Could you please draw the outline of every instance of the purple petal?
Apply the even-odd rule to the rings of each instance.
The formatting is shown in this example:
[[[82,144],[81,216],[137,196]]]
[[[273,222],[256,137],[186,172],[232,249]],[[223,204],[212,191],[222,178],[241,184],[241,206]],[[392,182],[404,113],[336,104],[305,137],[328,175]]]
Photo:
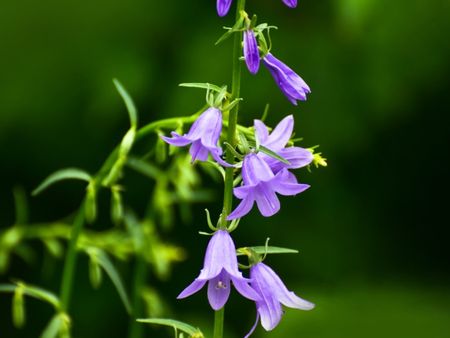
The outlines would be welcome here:
[[[300,193],[304,191],[310,187],[309,185],[305,184],[294,183],[292,177],[292,173],[289,173],[287,169],[283,169],[283,170],[279,172],[274,180],[270,182],[270,188],[276,192],[282,195],[287,196],[292,196]],[[294,178],[295,180],[295,175]]]
[[[238,199],[242,199],[246,198],[253,192],[254,188],[253,186],[241,186],[233,189],[233,192],[236,198],[237,197]]]
[[[275,295],[278,300],[284,305],[288,307],[295,308],[303,310],[310,310],[314,308],[314,304],[303,299],[299,297],[293,292],[289,291],[276,273],[268,266],[263,263],[258,263],[258,269],[259,279],[263,279],[267,284],[271,286],[272,291]]]
[[[260,318],[259,313],[257,310],[256,316],[256,320],[252,328],[251,329],[244,338],[248,338],[252,335],[256,328],[259,320]]]
[[[240,294],[246,298],[247,298],[254,301],[260,301],[261,299],[260,295],[249,285],[247,280],[243,278],[236,278],[232,276],[231,277],[231,278],[236,289]]]
[[[287,6],[291,8],[295,8],[297,5],[297,0],[283,0],[283,3]]]
[[[223,307],[227,301],[229,297],[230,293],[230,278],[226,272],[224,270],[216,277],[210,280],[208,284],[208,297],[209,303],[213,309],[217,311]]]
[[[222,159],[220,156],[222,152],[222,151],[218,146],[217,149],[210,149],[210,152],[215,161],[219,164],[224,167],[235,167],[235,166],[230,164]]]
[[[233,0],[217,0],[217,12],[219,16],[223,17],[223,16],[227,15],[228,12],[230,8],[232,1]]]
[[[192,140],[184,136],[181,136],[175,132],[171,132],[172,138],[167,137],[165,136],[161,136],[161,140],[162,139],[167,143],[174,146],[182,147],[192,143]]]
[[[181,292],[177,297],[177,299],[180,299],[185,298],[197,292],[203,287],[206,282],[206,280],[201,280],[195,279],[192,283]]]
[[[251,154],[246,155],[243,161],[242,176],[244,185],[248,185],[253,186],[257,185],[260,181],[264,182],[269,181],[273,179],[274,175],[267,163],[254,153],[249,153]]]
[[[255,193],[255,198],[258,208],[260,212],[264,217],[268,217],[273,215],[279,211],[280,207],[280,203],[278,198],[275,193],[268,184],[261,184],[256,188],[257,190]]]
[[[247,214],[248,213],[249,213],[252,208],[255,201],[253,195],[249,195],[248,197],[243,199],[233,212],[228,215],[227,220],[232,220],[237,218],[241,218]]]
[[[261,318],[261,324],[265,330],[269,331],[276,327],[280,321],[283,313],[282,308],[280,302],[276,299],[273,288],[273,285],[270,284],[270,280],[265,279],[260,270],[260,264],[263,263],[258,263],[251,268],[252,286],[255,290],[261,297],[261,301],[257,302],[257,310]]]
[[[289,115],[279,122],[265,142],[261,144],[273,151],[277,152],[285,147],[285,146],[291,137],[293,131],[294,123],[293,115]]]
[[[224,268],[230,275],[232,275],[239,277],[242,276],[238,269],[235,245],[229,233],[225,230],[218,230],[212,237],[209,242],[207,248],[204,261],[204,266],[198,278],[203,280],[215,278]]]
[[[297,104],[297,100],[306,100],[306,94],[310,93],[310,89],[303,79],[290,68],[282,62],[273,56],[272,54],[268,53],[263,59],[265,67],[267,67],[280,89],[291,102],[295,105]]]
[[[269,135],[268,129],[267,128],[265,124],[260,120],[254,120],[254,124],[255,134],[257,136],[260,143],[261,144],[265,144],[266,141]]]
[[[255,74],[258,72],[260,64],[260,59],[258,47],[255,35],[252,29],[248,29],[244,31],[243,38],[243,52],[247,67],[250,73]]]
[[[192,158],[192,163],[196,160],[205,161],[208,159],[208,148],[204,147],[201,142],[202,141],[198,140],[192,143],[192,145],[189,150],[190,153]]]
[[[210,107],[201,114],[193,124],[190,129],[188,134],[186,135],[189,139],[194,140],[202,139],[204,143],[209,144],[216,145],[220,135],[220,131],[222,127],[222,114],[220,110],[214,107]],[[214,142],[213,138],[216,138]]]

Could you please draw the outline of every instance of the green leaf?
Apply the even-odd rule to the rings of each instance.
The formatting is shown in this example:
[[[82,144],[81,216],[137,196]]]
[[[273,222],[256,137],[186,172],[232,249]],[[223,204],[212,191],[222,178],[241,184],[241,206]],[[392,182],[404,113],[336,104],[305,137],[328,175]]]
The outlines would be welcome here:
[[[23,283],[24,282],[20,282],[16,285],[10,284],[0,284],[0,292],[14,293],[18,287],[23,289],[24,294],[31,297],[35,298],[53,305],[57,310],[60,306],[60,302],[57,296],[51,292],[38,287],[28,285]]]
[[[129,314],[131,313],[131,307],[130,302],[121,279],[119,274],[111,261],[106,253],[102,251],[97,249],[96,256],[97,254],[97,260],[99,264],[104,270],[108,275],[113,283],[126,309]]]
[[[117,90],[121,96],[123,100],[124,101],[129,114],[130,121],[131,127],[136,129],[138,124],[138,121],[137,110],[133,101],[131,97],[123,86],[118,79],[113,79],[113,82]]]
[[[273,151],[261,145],[259,145],[259,151],[271,157],[276,159],[281,162],[285,164],[290,165],[291,163],[284,158]],[[252,147],[256,147],[256,142],[250,141],[248,141],[249,143]]]
[[[18,285],[15,290],[13,298],[12,307],[12,314],[14,326],[17,328],[21,328],[24,326],[25,322],[25,311],[24,290],[24,285]]]
[[[246,255],[245,250],[246,252],[249,248],[250,249],[257,253],[262,255],[266,253],[269,254],[279,254],[294,253],[298,253],[299,251],[294,249],[279,247],[272,246],[268,246],[267,248],[264,246],[254,246],[252,247],[244,247],[237,249],[237,255],[239,256]]]
[[[147,323],[159,325],[169,326],[182,331],[190,335],[190,336],[194,336],[200,338],[200,337],[204,337],[200,330],[190,325],[180,321],[169,319],[150,318],[148,319],[137,319],[137,321],[143,323]]]
[[[67,168],[55,172],[46,178],[32,193],[33,197],[39,194],[53,184],[63,180],[73,179],[82,180],[88,182],[91,180],[91,175],[85,171],[77,168]]]
[[[28,208],[26,194],[23,188],[21,187],[14,187],[13,192],[15,203],[16,216],[15,220],[15,224],[26,224],[28,221]]]
[[[157,180],[161,178],[164,174],[160,169],[148,162],[143,160],[136,157],[129,157],[127,161],[127,166],[140,173],[144,175],[149,177],[149,178]]]
[[[194,88],[198,88],[202,89],[211,90],[218,92],[218,93],[221,92],[222,88],[216,85],[208,83],[182,83],[178,85],[182,87]]]
[[[52,318],[44,330],[40,337],[43,338],[56,338],[58,335],[61,329],[63,322],[61,317],[58,313],[52,317]]]

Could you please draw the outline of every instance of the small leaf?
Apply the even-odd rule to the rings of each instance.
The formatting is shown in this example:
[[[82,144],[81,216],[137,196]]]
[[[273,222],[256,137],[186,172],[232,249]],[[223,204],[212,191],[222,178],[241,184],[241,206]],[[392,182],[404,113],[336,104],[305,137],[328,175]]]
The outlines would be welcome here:
[[[12,305],[12,314],[14,326],[17,328],[22,328],[25,323],[25,310],[24,291],[24,286],[20,283],[16,288],[14,293]]]
[[[26,194],[23,188],[21,187],[14,187],[13,192],[15,203],[16,216],[15,220],[15,224],[26,224],[28,221],[28,208]]]
[[[57,171],[46,178],[32,193],[33,197],[39,194],[53,184],[63,180],[72,179],[82,180],[88,182],[91,180],[91,176],[86,171],[76,168],[68,168]]]
[[[129,299],[126,292],[119,274],[111,261],[106,253],[100,250],[97,250],[97,258],[99,265],[103,268],[110,278],[114,285],[128,313],[131,313],[131,307]]]
[[[122,221],[123,217],[123,209],[122,198],[120,188],[117,188],[117,186],[115,186],[111,188],[111,218],[113,222],[115,225],[119,225]]]
[[[91,256],[89,260],[89,277],[91,284],[92,285],[94,289],[98,289],[102,282],[102,271],[100,266],[96,258],[97,257]]]
[[[257,253],[262,255],[266,253],[269,254],[277,254],[294,253],[298,253],[298,250],[287,248],[271,246],[266,247],[264,246],[254,246],[252,247],[245,247],[237,249],[237,255],[239,256],[246,255],[245,251],[249,249],[250,249]]]
[[[261,145],[259,145],[259,151],[271,157],[276,159],[281,162],[285,164],[290,165],[291,163],[281,156],[279,155],[275,152]],[[255,147],[256,147],[256,143],[252,141],[249,141],[249,144]]]
[[[61,314],[55,314],[49,322],[40,337],[43,338],[56,338],[61,330],[63,323],[62,319],[60,315]]]
[[[96,186],[94,181],[91,181],[88,186],[87,189],[85,207],[85,217],[87,222],[91,224],[96,221],[97,213],[97,204],[96,197],[97,193],[96,192]]]
[[[190,325],[180,321],[169,319],[148,318],[150,319],[137,319],[137,321],[143,323],[147,323],[159,325],[169,326],[181,331],[185,332],[191,336],[199,337],[204,337],[200,330]]]
[[[121,83],[117,79],[113,79],[114,85],[124,101],[129,114],[130,122],[132,128],[136,129],[138,124],[138,120],[137,111],[134,103],[131,97]]]
[[[164,174],[160,169],[150,163],[136,157],[129,157],[127,161],[127,166],[140,173],[152,179],[159,180]]]
[[[182,83],[178,85],[182,87],[194,88],[198,88],[202,89],[211,90],[215,91],[219,93],[222,89],[222,88],[216,85],[208,83]]]

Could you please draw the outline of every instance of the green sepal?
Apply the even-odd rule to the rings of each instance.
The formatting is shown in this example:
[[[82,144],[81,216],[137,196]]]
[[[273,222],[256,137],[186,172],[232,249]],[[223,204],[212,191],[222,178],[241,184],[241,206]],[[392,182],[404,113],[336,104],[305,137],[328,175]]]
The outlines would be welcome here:
[[[91,180],[91,175],[85,171],[77,168],[65,168],[67,169],[62,169],[55,172],[47,177],[37,188],[33,190],[32,195],[35,196],[39,194],[45,190],[50,186],[60,181],[65,180],[71,179],[82,180],[88,182]]]
[[[175,330],[179,330],[184,332],[188,334],[190,338],[203,338],[204,336],[200,329],[194,327],[190,325],[180,321],[169,319],[153,318],[149,318],[147,319],[137,319],[137,322],[144,323],[154,324],[158,325],[169,326],[175,329]]]
[[[245,17],[241,15],[233,27],[223,27],[228,31],[222,35],[215,43],[215,45],[217,45],[221,43],[227,39],[232,36],[233,33],[241,31],[243,29],[243,25]]]
[[[180,87],[197,88],[209,90],[212,90],[218,92],[218,93],[221,92],[222,89],[223,88],[216,85],[208,83],[183,83],[179,84]]]
[[[137,129],[138,123],[138,116],[136,107],[130,95],[129,94],[120,82],[119,80],[113,78],[113,82],[117,90],[121,96],[126,106],[127,110],[129,114],[131,128]]]
[[[238,256],[247,255],[248,255],[248,251],[251,250],[258,254],[262,255],[267,254],[288,254],[297,253],[300,251],[293,249],[280,247],[270,246],[255,246],[251,247],[245,247],[239,248],[236,250]]]

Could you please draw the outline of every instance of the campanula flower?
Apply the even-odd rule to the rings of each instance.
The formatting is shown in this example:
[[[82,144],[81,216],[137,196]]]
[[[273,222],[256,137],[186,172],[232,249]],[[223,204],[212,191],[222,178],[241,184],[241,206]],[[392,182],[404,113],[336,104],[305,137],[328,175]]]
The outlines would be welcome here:
[[[190,150],[189,151],[192,157],[192,161],[198,160],[203,161],[207,161],[209,153],[220,164],[224,166],[230,166],[220,157],[222,154],[222,149],[217,145],[222,129],[222,114],[220,110],[214,107],[210,107],[198,117],[191,127],[188,133],[182,136],[175,132],[171,132],[172,138],[162,136],[162,139],[170,145],[181,147],[191,144]]]
[[[264,64],[268,69],[272,75],[276,83],[280,89],[292,104],[297,105],[297,100],[306,100],[306,94],[309,94],[311,92],[309,87],[302,78],[298,75],[290,68],[278,59],[274,57],[271,53],[268,53],[263,59]]]
[[[233,0],[217,0],[217,12],[219,16],[223,17],[223,16],[227,15],[228,12],[230,8],[232,1]]]
[[[280,321],[283,314],[282,304],[288,307],[303,310],[310,310],[314,308],[314,304],[299,297],[293,292],[288,290],[280,278],[270,267],[263,263],[259,262],[250,268],[251,285],[260,297],[260,300],[256,301],[257,314],[256,323],[249,333],[245,338],[249,337],[255,329],[259,319],[260,319],[262,327],[267,331],[274,329]]]
[[[294,175],[285,168],[274,174],[268,164],[255,153],[250,153],[243,159],[242,174],[243,185],[234,189],[234,194],[237,198],[242,200],[236,208],[226,219],[231,220],[242,217],[248,213],[256,202],[259,210],[263,216],[268,217],[273,215],[279,211],[280,207],[280,203],[276,193],[287,196],[295,195],[302,192],[310,186],[306,184],[299,184]]]
[[[287,6],[291,8],[295,8],[297,5],[297,0],[283,0],[283,3]]]
[[[255,74],[258,72],[260,64],[260,59],[258,47],[255,35],[253,29],[246,29],[243,34],[243,51],[246,64],[248,69],[250,73]]]
[[[291,164],[286,164],[261,152],[257,154],[267,162],[269,166],[275,174],[284,168],[291,169],[297,169],[308,165],[312,162],[314,157],[312,153],[306,149],[299,147],[286,147],[286,145],[292,136],[294,124],[294,119],[292,115],[289,115],[282,120],[273,130],[270,134],[265,124],[259,120],[254,121],[255,136],[258,138],[260,144],[276,153],[288,161]]]
[[[187,297],[197,292],[208,282],[208,297],[209,303],[214,310],[218,310],[223,307],[229,298],[231,283],[232,282],[237,291],[243,296],[251,300],[260,301],[259,296],[254,289],[251,288],[249,284],[250,280],[243,277],[241,272],[238,269],[238,265],[235,246],[230,234],[225,230],[218,230],[212,237],[208,244],[204,260],[204,265],[198,277],[187,287],[179,294],[178,299]]]

